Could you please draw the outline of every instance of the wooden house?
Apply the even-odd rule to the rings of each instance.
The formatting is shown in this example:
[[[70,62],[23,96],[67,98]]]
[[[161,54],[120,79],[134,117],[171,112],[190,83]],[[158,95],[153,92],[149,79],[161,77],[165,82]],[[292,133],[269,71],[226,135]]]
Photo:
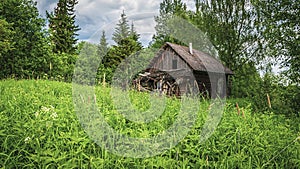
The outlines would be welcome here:
[[[215,58],[205,53],[192,48],[192,44],[188,47],[166,42],[161,48],[157,54],[152,60],[148,69],[141,73],[135,81],[135,86],[138,90],[157,91],[165,93],[168,95],[173,95],[180,96],[184,94],[201,94],[205,96],[213,98],[218,97],[224,97],[230,93],[230,89],[229,76],[234,74],[232,71]]]

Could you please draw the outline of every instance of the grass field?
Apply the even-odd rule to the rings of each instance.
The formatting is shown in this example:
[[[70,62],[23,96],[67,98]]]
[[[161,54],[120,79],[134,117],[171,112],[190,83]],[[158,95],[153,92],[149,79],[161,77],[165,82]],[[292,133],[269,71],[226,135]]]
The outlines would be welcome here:
[[[50,81],[23,80],[19,81],[11,80],[0,81],[0,168],[131,168],[300,168],[300,119],[282,116],[271,113],[252,113],[250,103],[241,99],[228,99],[222,119],[213,135],[203,143],[199,143],[199,138],[209,105],[207,101],[202,102],[198,114],[198,118],[193,128],[183,140],[173,148],[159,155],[148,158],[133,158],[117,156],[101,148],[83,130],[74,110],[72,95],[72,84]],[[177,99],[168,99],[167,102],[169,107],[159,119],[147,124],[137,124],[124,119],[115,109],[109,94],[111,89],[98,87],[96,90],[97,102],[107,121],[112,127],[120,132],[136,137],[150,137],[168,128],[175,118],[179,108]],[[148,94],[130,92],[130,98],[136,108],[142,110],[147,110],[149,107]],[[237,115],[235,102],[238,102],[246,117]]]

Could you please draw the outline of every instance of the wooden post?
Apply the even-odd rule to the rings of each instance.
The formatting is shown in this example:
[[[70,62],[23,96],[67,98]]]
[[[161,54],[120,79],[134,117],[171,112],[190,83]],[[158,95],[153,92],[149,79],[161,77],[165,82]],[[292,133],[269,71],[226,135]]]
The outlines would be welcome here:
[[[269,108],[272,108],[269,94],[267,94],[267,97]]]
[[[236,106],[238,113],[239,116],[240,114],[240,109],[238,103],[236,101]]]
[[[104,72],[103,80],[102,84],[104,88],[106,85],[106,74]]]
[[[97,103],[96,95],[94,93],[94,103]]]
[[[244,119],[245,117],[244,108],[243,110],[242,108],[242,115]]]
[[[208,166],[209,165],[208,156],[206,156],[206,165]]]
[[[140,79],[138,79],[138,89],[139,93],[141,89],[140,83]]]

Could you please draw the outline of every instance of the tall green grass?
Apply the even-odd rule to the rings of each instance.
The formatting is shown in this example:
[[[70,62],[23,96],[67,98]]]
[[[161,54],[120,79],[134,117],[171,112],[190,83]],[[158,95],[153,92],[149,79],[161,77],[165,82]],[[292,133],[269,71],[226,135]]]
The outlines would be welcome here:
[[[199,117],[189,134],[175,147],[155,157],[140,159],[121,157],[106,151],[92,141],[82,128],[74,111],[72,96],[72,85],[60,82],[24,80],[20,81],[10,80],[0,81],[0,168],[298,168],[300,164],[300,139],[296,139],[300,134],[300,118],[290,119],[280,115],[261,113],[252,113],[250,104],[242,100],[228,100],[219,126],[210,138],[203,143],[199,143],[200,135],[209,106],[209,102],[203,100],[199,113]],[[179,107],[177,99],[168,99],[167,102],[169,107],[160,118],[150,123],[141,124],[128,121],[116,111],[110,96],[110,88],[97,87],[96,91],[97,101],[100,110],[105,116],[107,122],[118,131],[136,137],[150,137],[169,127],[176,117]],[[146,111],[149,107],[149,95],[132,91],[129,96],[135,108]],[[244,102],[240,107],[245,112],[245,117],[238,116],[236,111],[235,102]]]

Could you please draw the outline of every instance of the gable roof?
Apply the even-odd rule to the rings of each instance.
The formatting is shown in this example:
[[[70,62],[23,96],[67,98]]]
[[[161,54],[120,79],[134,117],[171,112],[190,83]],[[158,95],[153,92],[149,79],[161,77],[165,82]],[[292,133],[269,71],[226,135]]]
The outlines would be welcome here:
[[[193,49],[193,53],[192,55],[189,51],[189,47],[179,45],[168,42],[160,49],[166,49],[168,46],[172,48],[193,70],[199,71],[212,72],[217,73],[234,74],[230,69],[223,65],[220,61],[206,53]]]

